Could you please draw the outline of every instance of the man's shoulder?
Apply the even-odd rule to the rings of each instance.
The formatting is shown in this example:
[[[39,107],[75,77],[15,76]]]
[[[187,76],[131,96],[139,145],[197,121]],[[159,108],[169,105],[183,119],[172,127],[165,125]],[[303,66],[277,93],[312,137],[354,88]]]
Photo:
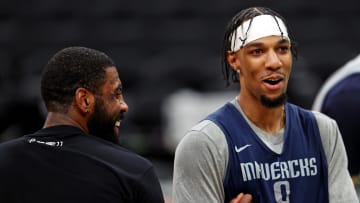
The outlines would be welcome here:
[[[318,127],[325,126],[329,127],[329,126],[334,124],[335,121],[332,118],[325,114],[321,112],[315,110],[304,108],[300,106],[294,105],[296,104],[290,104],[301,112],[306,113],[309,115],[312,115],[315,119],[318,125],[321,125]]]
[[[225,148],[227,147],[226,143],[226,139],[224,134],[220,128],[213,122],[209,120],[203,120],[194,126],[186,132],[184,137],[181,140],[177,148],[197,148],[197,149],[205,147],[206,148],[212,147],[219,148]]]
[[[348,76],[337,83],[337,85],[332,87],[328,92],[326,95],[325,101],[323,104],[322,108],[325,112],[329,108],[333,108],[334,110],[338,109],[332,106],[333,105],[350,105],[351,108],[355,107],[354,110],[355,110],[359,103],[358,102],[360,99],[360,94],[357,93],[360,91],[360,72],[359,72]]]
[[[85,153],[88,153],[100,158],[105,161],[109,163],[123,167],[125,163],[125,165],[131,165],[135,168],[147,170],[149,168],[153,166],[151,162],[148,159],[134,151],[118,144],[115,144],[108,141],[103,140],[96,138],[96,140],[90,138],[90,142],[94,142],[92,144],[84,147],[85,142],[82,149]]]
[[[205,119],[198,123],[188,130],[186,134],[202,134],[208,137],[212,137],[217,134],[222,133],[221,129],[212,121],[208,120]]]

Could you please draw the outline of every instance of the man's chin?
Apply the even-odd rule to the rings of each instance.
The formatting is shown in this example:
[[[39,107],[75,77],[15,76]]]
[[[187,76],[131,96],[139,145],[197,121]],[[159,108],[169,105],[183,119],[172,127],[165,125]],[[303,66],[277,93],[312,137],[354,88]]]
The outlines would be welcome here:
[[[263,95],[262,95],[260,99],[261,99],[261,103],[265,106],[269,108],[273,108],[278,107],[284,104],[287,100],[287,94],[283,93],[285,94],[281,94],[279,97],[275,98],[269,98]]]

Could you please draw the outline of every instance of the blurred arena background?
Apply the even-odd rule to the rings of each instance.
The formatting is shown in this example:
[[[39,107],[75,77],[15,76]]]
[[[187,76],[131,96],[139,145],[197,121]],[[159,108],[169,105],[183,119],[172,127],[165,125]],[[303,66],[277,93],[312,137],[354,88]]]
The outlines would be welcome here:
[[[116,61],[125,91],[125,98],[130,108],[120,132],[123,145],[153,161],[163,182],[165,194],[170,196],[173,154],[177,143],[187,128],[225,101],[233,98],[238,90],[237,84],[226,88],[222,78],[220,61],[222,36],[228,21],[239,10],[249,6],[267,6],[277,11],[286,18],[294,34],[299,47],[299,58],[294,64],[288,92],[290,101],[306,108],[310,108],[318,89],[330,73],[357,55],[360,50],[360,6],[357,0],[330,1],[322,0],[305,1],[293,0],[171,0],[144,0],[136,1],[114,0],[28,0],[24,1],[18,0],[6,1],[2,0],[0,6],[0,142],[14,138],[41,128],[45,114],[39,91],[39,80],[42,67],[55,52],[66,46],[84,46],[102,50]]]

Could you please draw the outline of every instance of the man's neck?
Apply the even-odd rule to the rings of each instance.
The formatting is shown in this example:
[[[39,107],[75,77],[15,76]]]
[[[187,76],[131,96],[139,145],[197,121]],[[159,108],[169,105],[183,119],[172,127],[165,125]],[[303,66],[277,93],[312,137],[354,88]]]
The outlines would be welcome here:
[[[83,131],[87,133],[88,131],[87,125],[83,122],[81,122],[78,120],[77,120],[65,113],[53,112],[49,112],[47,115],[45,122],[43,127],[45,128],[60,125],[68,125],[73,126],[79,128]]]
[[[274,107],[272,108],[266,107],[259,102],[246,102],[246,100],[239,97],[236,98],[236,99],[240,107],[248,119],[258,127],[266,132],[271,135],[275,134],[285,127],[285,112],[284,105],[282,105],[278,107]]]

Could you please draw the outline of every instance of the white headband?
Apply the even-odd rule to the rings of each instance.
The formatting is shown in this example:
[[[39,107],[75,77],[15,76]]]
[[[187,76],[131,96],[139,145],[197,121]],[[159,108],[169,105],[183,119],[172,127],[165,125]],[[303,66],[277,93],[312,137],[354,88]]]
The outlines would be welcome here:
[[[269,15],[259,15],[242,23],[233,33],[231,41],[231,51],[237,51],[244,46],[250,42],[263,37],[275,35],[276,36],[282,36],[290,41],[286,27],[283,21],[279,18],[275,16]]]

